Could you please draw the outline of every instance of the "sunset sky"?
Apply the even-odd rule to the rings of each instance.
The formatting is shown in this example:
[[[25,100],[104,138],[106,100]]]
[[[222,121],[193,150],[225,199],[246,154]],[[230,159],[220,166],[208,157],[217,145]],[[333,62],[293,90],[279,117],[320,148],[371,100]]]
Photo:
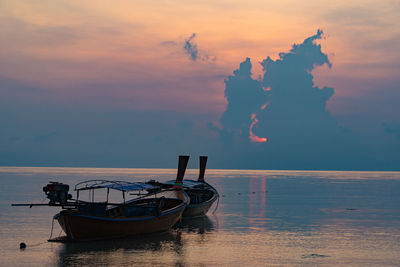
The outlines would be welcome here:
[[[399,1],[201,1],[75,1],[71,0],[27,1],[0,0],[0,165],[19,166],[171,167],[175,167],[177,154],[209,155],[212,168],[400,170],[400,5]],[[311,68],[296,72],[303,77],[293,77],[292,67],[316,55],[325,58],[319,63],[310,61]],[[305,104],[315,96],[304,94],[299,90],[314,90],[312,86],[330,95],[317,103]],[[241,92],[235,105],[228,100],[233,90]],[[251,99],[248,87],[253,85],[261,96]],[[295,61],[283,61],[280,53],[297,56]],[[272,63],[265,70],[261,63],[269,57]],[[292,97],[292,101],[282,93],[279,102],[277,96],[286,89]],[[306,39],[318,35],[320,29],[322,34],[306,45]],[[301,81],[314,83],[307,87],[298,85]],[[272,78],[274,68],[282,72]],[[247,100],[253,103],[245,113]],[[304,50],[294,48],[304,42]],[[297,99],[304,96],[304,106]],[[315,104],[319,107],[305,111]]]

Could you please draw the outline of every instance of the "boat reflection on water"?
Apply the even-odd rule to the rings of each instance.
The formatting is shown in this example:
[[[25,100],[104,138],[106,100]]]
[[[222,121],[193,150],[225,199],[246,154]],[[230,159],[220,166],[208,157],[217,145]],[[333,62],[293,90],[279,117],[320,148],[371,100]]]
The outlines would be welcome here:
[[[105,265],[122,266],[128,266],[134,264],[147,263],[152,262],[157,264],[157,259],[151,256],[159,253],[166,253],[171,254],[171,258],[180,254],[182,250],[181,235],[180,231],[170,230],[160,233],[156,233],[143,236],[138,236],[115,239],[61,244],[58,257],[58,265],[61,266],[101,266]]]
[[[69,243],[64,243],[60,244],[57,261],[59,266],[100,266],[107,265],[119,266],[142,265],[180,265],[185,264],[186,260],[185,245],[194,242],[203,243],[208,241],[207,235],[215,230],[215,223],[207,215],[202,217],[182,219],[182,221],[177,223],[171,230],[143,236],[137,236],[124,238],[104,240]]]
[[[173,228],[176,229],[180,229],[184,231],[184,232],[193,233],[203,234],[207,232],[211,232],[215,230],[214,224],[212,220],[207,216],[199,216],[201,217],[187,218],[183,218],[181,222],[177,223]]]

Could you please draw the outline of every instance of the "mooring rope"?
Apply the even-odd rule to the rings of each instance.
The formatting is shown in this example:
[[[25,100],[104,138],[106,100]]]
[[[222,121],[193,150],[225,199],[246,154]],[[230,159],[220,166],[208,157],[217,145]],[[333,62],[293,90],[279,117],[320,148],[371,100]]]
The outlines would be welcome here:
[[[44,244],[48,242],[47,241],[43,241],[45,242],[42,242],[34,244],[29,245],[29,247],[36,247]],[[25,249],[27,247],[25,243],[23,243],[20,244],[20,249]],[[23,244],[23,248],[22,245],[22,244]]]
[[[54,224],[55,217],[54,219],[54,216],[52,220],[51,233],[49,239],[51,239],[53,234]]]

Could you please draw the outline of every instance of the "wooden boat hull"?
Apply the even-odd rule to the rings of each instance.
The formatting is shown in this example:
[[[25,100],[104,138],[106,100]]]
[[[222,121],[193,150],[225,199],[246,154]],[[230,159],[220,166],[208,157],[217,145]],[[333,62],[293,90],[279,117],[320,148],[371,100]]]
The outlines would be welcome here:
[[[186,208],[182,216],[185,217],[191,217],[204,216],[219,197],[219,195],[216,189],[207,183],[191,180],[185,180],[183,183],[183,190],[190,198],[190,203]],[[174,186],[175,182],[176,181],[172,180],[162,183],[153,180],[148,182],[148,184],[160,185],[164,188],[170,188]]]
[[[180,218],[185,208],[183,205],[181,208],[158,216],[149,216],[141,218],[115,218],[99,217],[82,214],[73,210],[64,210],[57,214],[55,217],[64,231],[67,235],[68,239],[73,240],[89,240],[115,238],[164,231],[170,229]]]
[[[191,217],[204,216],[209,210],[213,204],[218,198],[218,193],[213,190],[212,189],[213,194],[212,198],[204,202],[196,204],[189,204],[185,209],[182,216],[185,217]]]
[[[160,192],[127,202],[123,205],[110,209],[104,210],[103,215],[97,215],[100,214],[96,208],[90,204],[88,210],[81,205],[76,209],[70,209],[64,210],[54,216],[66,234],[68,239],[72,241],[116,238],[164,231],[170,229],[181,217],[185,208],[189,203],[189,197],[183,190],[168,190]],[[145,206],[159,201],[163,202],[162,207]],[[93,205],[101,207],[101,203]],[[144,209],[140,207],[149,207]],[[144,212],[146,209],[149,213]]]

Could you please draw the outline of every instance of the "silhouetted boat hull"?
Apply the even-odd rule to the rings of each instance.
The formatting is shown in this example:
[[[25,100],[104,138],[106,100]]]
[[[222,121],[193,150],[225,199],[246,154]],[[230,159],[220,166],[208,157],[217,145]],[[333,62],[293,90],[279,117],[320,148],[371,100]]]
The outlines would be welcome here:
[[[219,199],[219,195],[216,189],[205,181],[204,178],[206,167],[207,160],[208,156],[200,156],[199,161],[200,159],[199,177],[197,181],[191,180],[180,181],[179,183],[173,180],[165,182],[158,182],[154,180],[147,181],[147,184],[159,187],[154,190],[160,190],[163,188],[180,188],[190,197],[190,202],[183,213],[183,217],[191,217],[204,216],[209,210],[215,201]],[[186,161],[190,158],[187,156]]]
[[[184,191],[189,195],[190,199],[190,204],[186,207],[184,212],[182,216],[185,217],[191,217],[204,216],[209,210],[213,204],[218,198],[218,194],[215,190],[211,188],[206,188],[208,189],[185,189]],[[198,200],[199,196],[204,198],[202,199]]]
[[[85,240],[102,239],[122,237],[157,232],[168,230],[179,220],[184,210],[185,206],[181,206],[175,210],[162,214],[159,216],[151,216],[131,218],[111,218],[86,215],[72,210],[64,210],[55,216],[65,233],[66,233],[69,240]]]
[[[181,217],[190,200],[188,195],[182,189],[182,182],[189,158],[189,156],[179,156],[177,177],[172,188],[163,189],[144,183],[113,180],[88,180],[75,184],[76,200],[69,193],[69,185],[57,182],[51,182],[42,188],[49,200],[49,204],[11,204],[15,206],[41,206],[46,205],[60,207],[64,209],[52,218],[57,219],[67,238],[50,238],[49,241],[58,241],[62,242],[114,238],[131,236],[164,231],[171,228]],[[110,202],[110,190],[122,192],[123,201],[116,203]],[[106,201],[95,201],[95,191],[105,194]],[[88,192],[89,201],[83,201],[79,199],[80,193]],[[116,196],[111,192],[111,198]],[[126,199],[131,198],[132,194],[134,199]]]
[[[193,217],[202,216],[206,214],[214,203],[216,201],[219,199],[219,195],[216,189],[209,184],[205,182],[201,182],[192,180],[185,180],[182,184],[183,191],[188,195],[190,199],[190,203],[186,208],[182,216],[185,217]],[[174,181],[168,181],[164,183],[160,183],[153,180],[147,183],[154,185],[159,185],[160,187],[169,188],[174,184]]]
[[[54,216],[58,221],[61,227],[67,235],[67,239],[72,241],[79,240],[105,239],[164,231],[171,228],[181,217],[185,208],[189,202],[189,198],[184,191],[171,189],[145,196],[141,198],[129,201],[110,208],[108,203],[102,203],[80,202],[77,208],[63,210]]]

